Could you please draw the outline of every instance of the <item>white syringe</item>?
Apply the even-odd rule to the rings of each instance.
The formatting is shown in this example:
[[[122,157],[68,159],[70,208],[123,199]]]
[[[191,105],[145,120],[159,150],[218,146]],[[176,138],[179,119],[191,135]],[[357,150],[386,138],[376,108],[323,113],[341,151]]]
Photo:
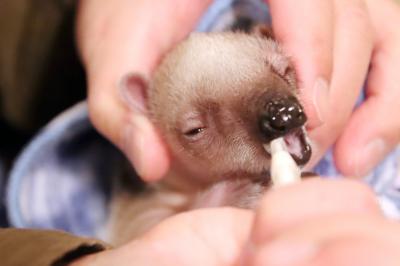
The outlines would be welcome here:
[[[293,183],[301,180],[301,173],[300,169],[287,150],[285,142],[283,138],[277,138],[270,142],[269,147],[265,148],[270,151],[271,157],[271,162],[270,173],[273,185],[276,187]]]

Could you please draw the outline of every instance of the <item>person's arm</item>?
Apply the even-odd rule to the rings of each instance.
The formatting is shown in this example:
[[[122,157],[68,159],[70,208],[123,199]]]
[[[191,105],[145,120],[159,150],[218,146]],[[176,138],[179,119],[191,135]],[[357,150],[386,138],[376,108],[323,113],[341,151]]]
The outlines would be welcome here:
[[[79,237],[60,231],[40,230],[24,229],[6,228],[0,230],[0,264],[4,266],[26,265],[35,266],[44,266],[51,265],[58,266],[67,265],[71,262],[83,256],[108,249],[111,246],[99,240]]]

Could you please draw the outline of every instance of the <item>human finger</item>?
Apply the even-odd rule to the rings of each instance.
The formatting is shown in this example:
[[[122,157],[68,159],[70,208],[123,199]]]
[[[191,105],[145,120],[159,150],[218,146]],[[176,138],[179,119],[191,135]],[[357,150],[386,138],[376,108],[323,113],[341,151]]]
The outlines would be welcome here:
[[[334,5],[335,11],[335,19],[333,65],[332,77],[329,90],[329,99],[328,103],[329,109],[327,113],[326,123],[321,126],[310,131],[309,135],[314,144],[313,147],[316,155],[320,155],[334,143],[345,127],[351,115],[365,80],[367,74],[372,52],[374,35],[368,10],[364,1],[360,0],[336,0]],[[315,163],[319,158],[314,156],[310,165]]]
[[[339,139],[335,148],[335,156],[338,167],[344,174],[349,175],[364,176],[398,144],[400,140],[400,121],[395,114],[400,113],[400,107],[399,103],[400,93],[400,78],[398,71],[400,68],[400,33],[397,26],[400,24],[400,7],[391,1],[385,1],[378,3],[375,1],[369,1],[369,7],[376,34],[375,49],[373,54],[369,73],[367,81],[366,94],[366,100],[354,113],[346,126],[345,130]]]
[[[294,225],[308,220],[312,220],[316,217],[341,213],[366,213],[373,215],[382,216],[378,203],[373,193],[368,187],[357,180],[352,180],[342,179],[336,180],[308,179],[300,183],[272,190],[265,195],[257,208],[255,220],[251,236],[251,242],[255,244],[260,243],[286,230]]]
[[[272,24],[275,36],[282,44],[285,50],[293,60],[299,82],[300,96],[308,118],[307,126],[310,128],[318,127],[326,121],[326,114],[328,106],[328,89],[331,76],[333,60],[333,34],[334,26],[333,1],[327,1],[309,0],[301,1],[278,0],[270,0],[269,3],[272,20]]]
[[[346,216],[340,215],[320,217],[312,221],[295,226],[273,239],[260,246],[255,248],[249,265],[305,265],[309,266],[316,265],[332,266],[359,265],[367,266],[380,265],[398,265],[400,261],[400,257],[397,248],[400,243],[399,232],[400,234],[400,227],[395,221],[389,221],[379,217],[372,217],[368,215],[351,214]]]

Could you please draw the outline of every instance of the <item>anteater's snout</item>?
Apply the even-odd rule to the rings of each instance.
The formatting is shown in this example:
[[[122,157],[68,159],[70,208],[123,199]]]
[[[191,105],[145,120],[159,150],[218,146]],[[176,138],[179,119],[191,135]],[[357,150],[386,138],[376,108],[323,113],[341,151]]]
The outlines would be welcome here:
[[[302,107],[298,101],[295,96],[289,95],[277,95],[267,100],[261,111],[259,119],[259,126],[261,133],[266,139],[271,140],[275,138],[283,136],[295,129],[303,126],[307,120],[306,116]]]

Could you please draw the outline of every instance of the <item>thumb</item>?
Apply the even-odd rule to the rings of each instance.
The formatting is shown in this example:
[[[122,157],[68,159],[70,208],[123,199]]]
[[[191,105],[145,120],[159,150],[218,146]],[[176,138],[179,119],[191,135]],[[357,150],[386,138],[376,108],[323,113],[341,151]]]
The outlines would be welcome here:
[[[146,181],[154,181],[164,176],[169,167],[169,158],[165,144],[147,115],[143,93],[146,88],[145,83],[138,75],[127,75],[118,84],[114,90],[107,90],[100,87],[102,79],[89,80],[89,95],[88,99],[89,107],[89,113],[91,120],[95,127],[121,149],[133,165],[136,171],[141,178]]]
[[[131,161],[139,175],[146,181],[154,181],[161,178],[169,168],[169,159],[166,147],[161,138],[141,107],[145,106],[144,97],[145,83],[126,78],[127,73],[138,73],[149,78],[163,54],[190,32],[209,2],[199,0],[188,2],[184,0],[162,1],[151,0],[141,1],[129,1],[125,0],[107,1],[85,0],[80,2],[77,27],[77,40],[82,59],[87,71],[88,81],[88,98],[90,118],[97,129],[123,151]]]

